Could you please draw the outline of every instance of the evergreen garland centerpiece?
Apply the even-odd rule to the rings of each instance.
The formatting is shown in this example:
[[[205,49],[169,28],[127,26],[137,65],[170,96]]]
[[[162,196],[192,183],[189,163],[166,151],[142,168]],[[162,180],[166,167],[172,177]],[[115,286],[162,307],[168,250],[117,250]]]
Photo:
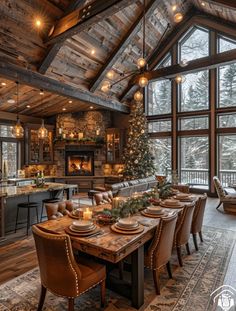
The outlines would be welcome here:
[[[149,139],[148,134],[146,117],[143,110],[143,104],[140,100],[132,106],[131,111],[127,136],[127,142],[123,157],[124,163],[124,169],[123,174],[126,179],[135,179],[144,178],[150,176],[154,174],[155,170],[153,159],[150,149]]]

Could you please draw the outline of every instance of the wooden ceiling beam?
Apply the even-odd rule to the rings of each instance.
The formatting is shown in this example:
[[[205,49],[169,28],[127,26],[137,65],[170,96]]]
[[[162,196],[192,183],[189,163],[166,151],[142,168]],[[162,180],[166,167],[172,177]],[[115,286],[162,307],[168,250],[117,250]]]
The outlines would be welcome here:
[[[101,108],[106,109],[123,112],[124,113],[129,113],[129,107],[121,103],[110,98],[108,99],[103,98],[88,92],[89,91],[80,90],[74,87],[47,77],[36,72],[31,71],[13,64],[0,60],[0,76],[15,81],[19,81],[19,83],[24,84],[41,89],[67,97],[72,98],[91,104],[93,104]]]
[[[220,53],[210,56],[190,61],[188,65],[184,67],[179,65],[179,64],[158,69],[151,71],[146,73],[146,76],[150,82],[155,81],[161,79],[171,79],[176,77],[176,75],[183,74],[188,74],[196,72],[203,70],[208,70],[216,68],[220,66],[224,66],[236,62],[236,49]],[[136,84],[138,82],[139,76],[136,76],[132,83]]]
[[[143,16],[143,12],[141,12],[136,20],[133,24],[129,29],[122,39],[119,44],[113,51],[109,57],[106,62],[99,71],[98,73],[92,82],[90,86],[90,91],[93,92],[97,89],[102,81],[106,75],[109,69],[113,68],[112,67],[120,57],[126,48],[130,43],[131,41],[140,29],[142,24]],[[146,19],[148,19],[154,11],[159,4],[161,2],[157,0],[151,0],[147,6],[146,4]]]
[[[49,46],[45,57],[37,71],[44,74],[50,66],[53,60],[56,56],[60,49],[64,41],[68,38],[70,38],[74,35],[78,34],[88,28],[101,21],[101,20],[110,16],[130,5],[135,1],[133,0],[98,0],[82,8],[77,8],[72,12],[66,15],[61,19],[58,22],[55,26],[54,30],[45,42],[50,45]]]
[[[134,3],[134,0],[97,0],[87,5],[82,8],[77,9],[60,19],[56,25],[51,35],[48,36],[46,43],[51,44],[60,42],[64,42],[67,38],[71,38],[73,36],[97,23],[103,19],[115,14],[117,12],[130,5]]]
[[[52,45],[47,48],[46,55],[43,60],[38,69],[38,72],[43,74],[46,73],[47,70],[59,51],[61,47],[61,44],[55,44],[53,45]],[[84,5],[86,1],[87,0],[75,0],[71,2],[67,8],[65,13],[64,16],[71,13],[73,11],[77,9],[81,9]]]
[[[208,3],[216,5],[219,5],[229,9],[236,9],[236,2],[233,0],[207,0]]]

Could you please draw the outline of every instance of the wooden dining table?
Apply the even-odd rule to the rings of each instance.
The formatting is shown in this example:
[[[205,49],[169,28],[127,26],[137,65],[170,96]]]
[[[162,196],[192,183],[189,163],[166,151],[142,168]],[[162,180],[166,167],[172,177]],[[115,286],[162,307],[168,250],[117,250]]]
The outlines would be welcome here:
[[[112,230],[110,225],[100,226],[101,230],[99,235],[88,237],[79,237],[71,236],[72,245],[74,249],[101,259],[114,264],[118,263],[129,255],[131,255],[131,282],[121,281],[119,282],[119,286],[115,286],[115,290],[120,294],[125,296],[131,300],[132,306],[138,309],[143,305],[144,301],[144,244],[148,241],[153,238],[155,231],[158,227],[161,218],[153,218],[145,217],[139,213],[131,216],[134,220],[135,218],[143,228],[143,232],[136,234],[123,234],[117,233]],[[70,218],[68,215],[59,219],[47,221],[40,224],[38,226],[57,233],[65,233],[65,228],[68,228],[72,223],[74,219]],[[179,212],[183,209],[173,209],[175,210],[165,209],[171,213],[175,212]]]

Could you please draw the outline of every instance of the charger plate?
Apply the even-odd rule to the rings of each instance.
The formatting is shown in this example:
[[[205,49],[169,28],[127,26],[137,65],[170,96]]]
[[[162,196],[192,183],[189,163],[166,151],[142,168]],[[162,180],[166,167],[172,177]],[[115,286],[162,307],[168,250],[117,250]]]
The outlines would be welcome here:
[[[152,218],[159,218],[164,217],[168,215],[168,212],[163,211],[165,212],[157,214],[153,214],[146,212],[146,210],[142,211],[141,210],[141,214],[144,216]]]
[[[66,233],[68,233],[70,235],[80,237],[87,237],[91,235],[93,235],[101,231],[101,229],[100,228],[96,226],[97,227],[93,230],[89,232],[78,232],[70,231],[72,230],[68,227],[64,229]]]
[[[170,205],[166,204],[163,202],[159,204],[163,207],[177,209],[182,208],[186,205],[180,202],[180,204],[176,205]]]
[[[123,234],[127,235],[136,234],[143,232],[144,228],[142,225],[138,225],[140,226],[136,229],[131,231],[132,230],[123,230],[116,227],[114,223],[110,228],[111,228],[111,230],[117,233]]]

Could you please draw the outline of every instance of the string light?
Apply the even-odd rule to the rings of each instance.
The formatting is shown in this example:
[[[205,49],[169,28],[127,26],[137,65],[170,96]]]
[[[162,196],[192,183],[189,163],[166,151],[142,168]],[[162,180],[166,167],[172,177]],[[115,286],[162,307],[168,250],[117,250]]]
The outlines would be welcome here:
[[[143,74],[139,79],[139,82],[138,82],[141,88],[142,87],[143,88],[147,86],[148,85],[148,81],[147,76],[146,78]]]
[[[66,108],[64,107],[63,106],[62,111],[66,111]]]
[[[206,5],[206,3],[202,1],[201,4],[204,8]]]
[[[1,82],[2,87],[3,86],[6,86],[6,83],[5,82]]]
[[[31,108],[31,106],[29,105],[27,105],[26,108]]]
[[[146,60],[143,58],[139,58],[137,62],[137,63],[138,68],[143,68],[146,64]]]
[[[93,109],[95,107],[91,106],[90,105],[90,109]]]
[[[185,77],[181,75],[177,75],[175,78],[175,82],[178,84],[186,82],[185,81]]]
[[[172,11],[175,12],[177,9],[177,5],[173,5],[172,7]]]
[[[108,93],[111,87],[111,85],[109,81],[104,81],[101,87],[102,92],[107,93]]]
[[[143,97],[143,95],[140,91],[136,91],[138,92],[135,92],[134,97],[135,101],[139,102],[142,101]]]
[[[74,101],[70,100],[68,102],[69,104],[73,104],[71,103]]]
[[[108,76],[106,77],[112,80],[114,77],[114,72],[115,71],[112,70],[108,71],[106,76]]]
[[[96,53],[95,49],[92,49],[91,51],[91,55],[95,55],[95,51]]]

